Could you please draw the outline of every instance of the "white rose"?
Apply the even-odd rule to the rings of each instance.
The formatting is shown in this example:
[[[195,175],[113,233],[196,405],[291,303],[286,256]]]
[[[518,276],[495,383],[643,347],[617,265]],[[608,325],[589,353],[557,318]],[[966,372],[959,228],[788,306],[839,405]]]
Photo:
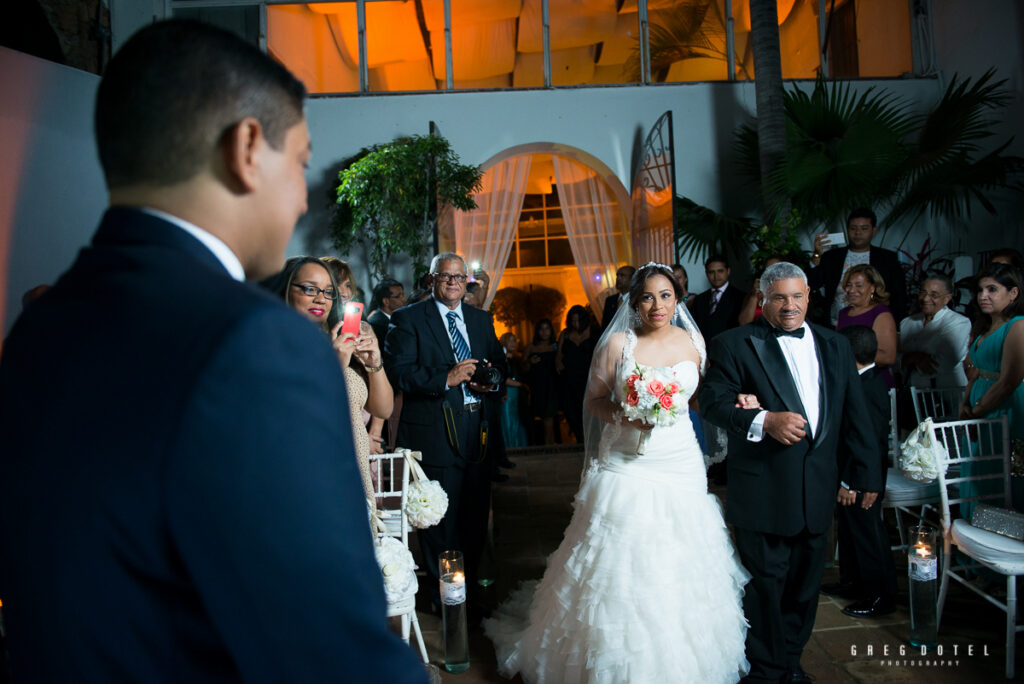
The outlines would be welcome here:
[[[415,528],[422,529],[435,525],[440,522],[447,510],[449,501],[446,493],[437,481],[429,480],[422,480],[411,483],[407,491],[405,510],[410,524]]]
[[[415,565],[411,553],[401,541],[393,537],[386,536],[379,538],[375,546],[376,558],[381,570],[385,592],[389,601],[393,602],[416,592],[418,584],[415,572]]]

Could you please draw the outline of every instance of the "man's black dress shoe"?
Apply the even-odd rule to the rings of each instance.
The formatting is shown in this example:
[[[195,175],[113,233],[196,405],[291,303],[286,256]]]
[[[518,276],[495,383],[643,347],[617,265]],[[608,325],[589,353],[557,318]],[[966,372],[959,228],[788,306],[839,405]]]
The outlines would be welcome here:
[[[829,596],[848,599],[854,599],[857,595],[856,586],[852,583],[846,583],[836,582],[821,585],[820,592]]]
[[[877,617],[892,613],[896,608],[893,600],[879,597],[873,600],[866,600],[858,601],[843,608],[842,612],[847,615],[853,617]]]

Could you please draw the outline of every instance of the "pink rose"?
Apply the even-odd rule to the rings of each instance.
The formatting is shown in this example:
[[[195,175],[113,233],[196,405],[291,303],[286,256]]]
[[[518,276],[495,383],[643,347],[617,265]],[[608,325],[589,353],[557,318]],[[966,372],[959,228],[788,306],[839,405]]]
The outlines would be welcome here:
[[[627,381],[627,387],[631,390],[635,388],[635,384],[640,378],[640,376],[636,374],[632,374]]]
[[[665,390],[664,386],[662,382],[658,380],[651,380],[648,384],[648,390],[652,395],[657,396],[661,396]]]
[[[667,410],[673,409],[673,400],[670,394],[666,393],[661,396],[659,400],[661,407]]]
[[[665,392],[670,395],[678,393],[680,389],[678,383],[674,382],[669,382],[665,387]]]
[[[638,393],[634,390],[635,391],[630,391],[627,395],[626,399],[626,403],[630,406],[637,406],[639,399]]]

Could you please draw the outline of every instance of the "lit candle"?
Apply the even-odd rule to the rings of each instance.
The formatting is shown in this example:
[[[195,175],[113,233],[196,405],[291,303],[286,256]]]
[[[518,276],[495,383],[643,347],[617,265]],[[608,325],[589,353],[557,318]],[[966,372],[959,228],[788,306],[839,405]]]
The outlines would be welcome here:
[[[923,557],[928,557],[932,555],[930,547],[923,545],[919,545],[914,547],[916,552],[918,556]]]
[[[464,573],[460,572],[455,572],[452,576],[452,583],[465,583],[465,578]]]

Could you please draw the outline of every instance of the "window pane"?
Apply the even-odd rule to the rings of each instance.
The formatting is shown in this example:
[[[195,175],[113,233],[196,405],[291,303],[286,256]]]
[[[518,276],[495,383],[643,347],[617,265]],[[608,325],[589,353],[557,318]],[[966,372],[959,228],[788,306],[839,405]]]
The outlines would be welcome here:
[[[358,57],[359,53],[355,27],[355,5],[351,3],[320,3],[313,5],[280,5],[267,7],[267,52],[282,63],[302,81],[310,93],[338,93],[359,91]]]
[[[779,34],[783,77],[788,79],[799,78],[815,78],[820,68],[818,22],[818,0],[778,0]],[[736,78],[742,80],[754,78],[753,52],[750,37],[751,24],[749,6],[749,0],[733,0]]]
[[[564,220],[562,219],[560,210],[553,210],[549,215],[547,222],[547,233],[549,237],[558,236],[563,236],[567,234]],[[552,214],[559,214],[556,216],[552,216]]]
[[[548,241],[548,263],[550,266],[563,265],[571,265],[575,263],[573,257],[570,245],[568,239],[554,239]]]
[[[724,2],[698,3],[688,3],[676,2],[663,9],[652,9],[649,13],[649,34],[651,77],[652,82],[683,82],[728,80]]]
[[[506,269],[510,269],[517,268],[517,247],[515,241],[510,251],[509,258],[506,264]]]
[[[638,44],[639,34],[639,16],[635,4],[631,7],[623,6],[619,11],[613,33],[597,45],[595,56],[596,65],[594,75],[590,82],[597,84],[622,83],[640,83],[640,74]]]
[[[830,76],[838,78],[879,77],[894,77],[913,72],[910,19],[910,11],[907,0],[846,0],[842,2],[836,2],[834,12],[829,13],[830,25],[827,46]]]
[[[523,202],[523,210],[529,209],[540,208],[544,207],[544,197],[539,194],[525,194]]]
[[[537,218],[532,217],[520,221],[518,228],[518,236],[520,239],[539,238],[544,238],[544,225],[543,221]]]
[[[546,265],[545,260],[545,240],[527,240],[519,242],[520,256],[520,267],[542,267]]]

